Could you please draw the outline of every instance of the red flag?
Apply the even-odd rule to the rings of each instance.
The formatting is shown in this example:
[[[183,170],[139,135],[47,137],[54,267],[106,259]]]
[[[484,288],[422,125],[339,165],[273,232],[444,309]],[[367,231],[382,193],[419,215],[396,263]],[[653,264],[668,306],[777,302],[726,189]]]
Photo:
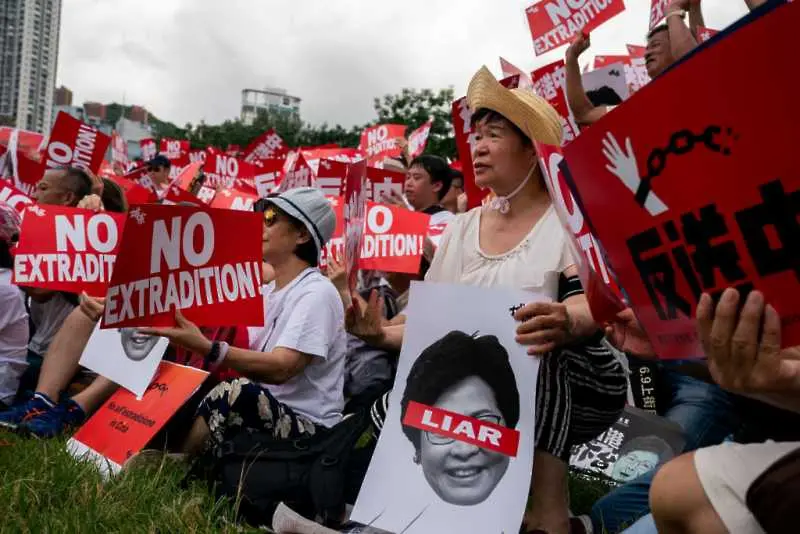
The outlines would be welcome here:
[[[602,24],[622,12],[625,8],[623,0],[608,0],[604,2],[577,2],[570,0],[540,0],[525,10],[534,44],[535,55],[540,55],[571,42],[575,35],[581,32],[588,34]]]
[[[216,210],[203,207],[149,205],[135,206],[130,210],[116,265],[107,294],[102,328],[130,326],[171,326],[175,324],[174,311],[178,307],[187,318],[199,326],[263,325],[263,302],[260,292],[262,217],[258,213],[227,210]]]
[[[91,171],[92,173],[97,174],[103,161],[105,153],[111,141],[110,137],[94,127],[84,123],[64,112],[60,112],[57,117],[51,133],[45,156],[45,164],[48,169],[56,167],[71,166]]]
[[[90,295],[103,296],[111,278],[125,222],[125,215],[111,212],[96,212],[88,210],[55,206],[44,206],[34,205],[27,208],[20,232],[20,238],[14,254],[14,265],[13,282],[17,285],[74,293],[85,291]]]
[[[783,319],[782,346],[800,346],[800,274],[798,270],[800,175],[797,170],[793,133],[800,118],[793,87],[793,73],[773,50],[791,48],[794,30],[800,23],[800,4],[785,4],[741,27],[669,71],[648,89],[590,128],[564,150],[583,211],[659,356],[666,358],[686,358],[702,354],[693,319],[701,291],[717,295],[728,286],[759,289]],[[758,114],[738,104],[752,98],[752,87],[740,82],[739,63],[742,57],[761,58],[750,65],[748,75],[760,81],[760,90],[770,98],[760,100]],[[689,79],[703,80],[683,106],[663,106]]]
[[[644,58],[646,53],[646,46],[636,45],[631,45],[626,45],[630,57],[635,58]]]

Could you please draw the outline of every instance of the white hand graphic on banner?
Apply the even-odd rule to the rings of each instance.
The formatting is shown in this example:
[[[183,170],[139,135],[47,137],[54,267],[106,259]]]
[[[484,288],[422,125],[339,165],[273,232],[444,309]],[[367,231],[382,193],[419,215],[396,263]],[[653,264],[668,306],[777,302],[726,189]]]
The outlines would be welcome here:
[[[626,138],[625,151],[622,150],[613,134],[609,132],[603,142],[603,154],[609,162],[606,169],[619,178],[622,182],[632,193],[636,194],[642,182],[635,155],[630,138]],[[644,204],[645,209],[654,217],[668,211],[668,206],[652,191],[647,194]]]

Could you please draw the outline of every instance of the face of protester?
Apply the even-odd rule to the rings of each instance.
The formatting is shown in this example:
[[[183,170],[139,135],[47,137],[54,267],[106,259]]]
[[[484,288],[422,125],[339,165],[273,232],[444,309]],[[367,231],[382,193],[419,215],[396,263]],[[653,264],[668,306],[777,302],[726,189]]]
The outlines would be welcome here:
[[[674,63],[674,58],[672,54],[668,31],[661,31],[651,36],[647,43],[645,58],[646,68],[650,77],[654,78],[661,74]]]
[[[169,181],[169,168],[165,166],[160,167],[156,166],[152,166],[148,168],[148,174],[152,180],[157,186],[161,186],[167,184]]]
[[[38,183],[32,195],[32,199],[42,205],[68,206],[75,207],[79,200],[76,194],[66,187],[64,178],[67,172],[60,170],[50,170],[45,173],[43,177]]]
[[[476,136],[472,153],[476,184],[481,187],[487,187],[499,195],[505,195],[511,193],[521,182],[536,163],[536,153],[531,144],[518,134],[509,122],[504,119],[500,120],[491,120],[487,117],[476,124],[475,132]]]
[[[122,347],[127,357],[132,360],[137,361],[144,360],[152,350],[158,341],[158,337],[141,333],[139,329],[135,328],[121,328],[120,330]]]
[[[614,464],[611,477],[619,482],[628,482],[652,470],[657,466],[659,459],[657,454],[651,451],[635,450],[620,457]]]
[[[424,431],[420,439],[419,462],[426,480],[439,497],[451,504],[466,506],[478,504],[487,499],[504,475],[508,467],[510,460],[508,456],[472,445]],[[501,425],[506,424],[501,414],[493,391],[483,379],[473,376],[456,383],[444,392],[434,404],[434,407],[466,415]]]
[[[288,257],[293,254],[297,246],[309,240],[310,236],[296,227],[289,216],[272,206],[268,206],[263,214],[262,237],[262,252],[263,260],[274,265],[282,263]]]
[[[405,184],[405,194],[409,202],[416,211],[421,211],[439,203],[438,192],[441,188],[443,184],[440,182],[433,182],[430,175],[422,165],[413,165],[407,172]]]
[[[462,179],[458,178],[452,180],[451,186],[441,203],[444,208],[454,213],[458,213],[458,198],[460,194],[464,192]]]

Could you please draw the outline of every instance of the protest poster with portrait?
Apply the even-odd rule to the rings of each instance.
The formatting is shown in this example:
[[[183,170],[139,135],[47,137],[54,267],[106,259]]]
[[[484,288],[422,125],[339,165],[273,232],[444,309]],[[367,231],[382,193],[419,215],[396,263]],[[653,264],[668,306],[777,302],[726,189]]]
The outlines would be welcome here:
[[[126,228],[118,255],[118,261],[108,289],[102,324],[103,328],[143,326],[175,326],[175,308],[181,309],[184,317],[200,326],[263,325],[263,301],[260,293],[262,217],[258,213],[188,206],[140,205],[131,208],[127,215]]]
[[[512,314],[525,303],[548,300],[540,295],[519,290],[415,282],[411,285],[405,334],[387,417],[351,517],[355,521],[389,531],[411,534],[482,532],[518,532],[524,516],[533,465],[534,409],[539,361],[514,341],[517,324]]]
[[[104,475],[117,474],[132,456],[143,449],[187,400],[197,391],[208,375],[206,371],[169,362],[162,361],[142,397],[138,399],[128,390],[120,388],[86,421],[67,443],[67,450],[74,458],[94,462]]]
[[[602,24],[625,10],[624,0],[538,0],[525,11],[533,40],[535,55],[541,55],[549,51],[570,43],[578,33],[582,32],[588,34]]]
[[[796,163],[793,131],[800,120],[800,110],[794,104],[792,73],[772,51],[791,44],[793,28],[800,24],[800,3],[784,4],[761,16],[753,15],[732,32],[716,36],[714,46],[702,48],[592,127],[563,150],[572,176],[565,176],[606,255],[659,358],[690,358],[702,355],[693,315],[702,292],[718,297],[725,288],[734,287],[745,293],[758,288],[782,318],[782,346],[800,345],[800,223],[800,176]],[[748,73],[770,97],[760,101],[758,114],[739,105],[753,95],[749,87],[737,81],[737,62],[743,57],[759,57]],[[663,106],[688,79],[704,79],[685,106]]]
[[[97,174],[102,164],[107,149],[111,142],[111,138],[93,126],[86,124],[62,111],[57,116],[51,132],[45,153],[44,161],[47,169],[68,166],[76,167]]]
[[[27,208],[20,232],[19,242],[14,252],[13,283],[20,286],[33,287],[79,294],[84,291],[93,296],[103,296],[111,279],[126,219],[124,214],[47,205],[32,205]]]

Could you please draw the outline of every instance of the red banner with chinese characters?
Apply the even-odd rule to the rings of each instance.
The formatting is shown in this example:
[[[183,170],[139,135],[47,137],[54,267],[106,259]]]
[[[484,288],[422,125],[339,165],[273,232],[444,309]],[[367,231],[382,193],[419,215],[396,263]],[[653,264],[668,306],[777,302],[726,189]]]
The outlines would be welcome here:
[[[314,179],[314,174],[311,168],[306,161],[303,155],[300,152],[289,168],[285,173],[278,185],[278,192],[282,192],[301,187],[312,187]]]
[[[156,156],[158,152],[156,143],[154,139],[148,138],[139,141],[140,145],[142,161],[147,162]]]
[[[800,23],[800,3],[789,3],[744,25],[669,71],[648,89],[587,130],[564,151],[581,207],[660,358],[683,358],[702,355],[693,318],[702,291],[717,296],[726,288],[759,289],[781,316],[783,346],[800,345],[800,224],[800,175],[796,166],[794,132],[800,118],[800,109],[791,104],[795,101],[793,73],[773,50],[792,47],[793,31]],[[760,90],[770,97],[759,101],[758,113],[739,104],[752,96],[752,87],[740,83],[738,66],[742,57],[761,58],[750,65],[749,76],[761,81]],[[682,105],[665,106],[688,79],[705,80]]]
[[[347,170],[348,164],[343,162],[325,159],[320,160],[316,180],[316,186],[321,189],[324,195],[328,197],[336,197],[343,196],[344,192],[344,182],[347,175]]]
[[[252,141],[244,151],[244,160],[248,163],[253,163],[257,159],[283,158],[288,153],[289,148],[280,136],[272,128]]]
[[[77,294],[84,291],[93,296],[103,296],[111,278],[125,223],[125,215],[111,212],[96,212],[88,210],[55,206],[44,206],[34,205],[27,208],[20,232],[20,239],[14,253],[14,266],[13,281],[16,285],[40,288]]]
[[[141,400],[137,400],[135,395],[121,386],[74,435],[69,442],[78,442],[78,447],[68,443],[68,449],[79,455],[87,452],[96,454],[116,464],[115,470],[121,468],[129,458],[144,448],[147,444],[199,387],[209,374],[205,371],[168,362],[162,361],[153,380]]]
[[[427,145],[433,123],[434,121],[430,120],[424,124],[410,134],[408,140],[408,148],[409,156],[412,160],[417,157],[423,154]]]
[[[424,240],[428,232],[429,214],[416,213],[403,208],[369,202],[367,206],[365,231],[358,266],[363,269],[415,274],[419,272],[423,249]]]
[[[510,457],[516,457],[518,449],[520,436],[517,430],[502,426],[494,422],[468,416],[415,402],[410,400],[402,424],[451,440],[455,440],[506,455]]]
[[[257,194],[261,197],[265,197],[275,189],[281,181],[283,174],[282,168],[285,160],[273,158],[274,159],[256,160],[254,164],[255,171],[254,182]]]
[[[580,131],[571,110],[568,105],[566,94],[566,71],[564,61],[559,60],[533,72],[532,76],[535,92],[541,97],[547,100],[560,116],[561,120],[563,133],[562,146],[566,145],[577,137]]]
[[[102,328],[116,328],[126,326],[174,326],[174,309],[179,308],[188,319],[200,326],[234,326],[263,325],[263,301],[260,293],[262,217],[258,213],[197,207],[154,205],[132,206],[127,215],[126,229],[119,251],[117,264],[108,289]]]
[[[569,44],[578,33],[583,32],[587,34],[605,22],[624,11],[625,7],[623,0],[540,0],[526,9],[527,18],[534,44],[535,55],[540,55],[564,45]]]
[[[112,136],[111,149],[112,162],[119,164],[126,168],[129,163],[127,143],[123,137],[116,132],[112,132]]]
[[[181,160],[189,155],[190,145],[189,140],[182,140],[166,138],[162,138],[160,142],[160,153],[162,154],[171,160]]]
[[[22,213],[28,205],[33,204],[33,200],[23,192],[15,187],[8,181],[0,179],[0,202],[5,202],[17,211],[17,212]]]
[[[345,181],[344,197],[345,203],[343,211],[345,242],[344,261],[350,293],[355,291],[357,283],[357,275],[360,252],[364,234],[366,210],[366,160],[360,162],[349,164]]]
[[[237,179],[254,179],[255,175],[255,167],[251,164],[228,155],[220,154],[208,155],[203,166],[203,171],[206,176],[206,180],[205,184],[212,187],[230,188],[234,186]]]
[[[398,138],[404,138],[406,129],[405,125],[393,124],[384,124],[365,129],[361,137],[359,148],[366,155],[367,161],[371,164],[376,162],[380,162],[385,158],[394,158],[398,157],[402,154],[402,150],[398,142]]]
[[[667,13],[667,9],[671,0],[651,0],[650,17],[650,21],[649,28],[652,29],[658,25],[662,21],[663,21]]]
[[[328,147],[317,147],[309,149],[303,148],[301,152],[306,162],[311,169],[313,173],[317,173],[320,161],[324,159],[346,163],[354,163],[363,159],[363,155],[358,149],[350,148]]]
[[[374,202],[379,203],[385,202],[393,196],[397,197],[401,197],[404,191],[405,173],[371,167],[367,167],[367,199]]]
[[[112,139],[94,127],[84,123],[64,112],[60,112],[55,121],[45,153],[45,164],[48,169],[56,167],[71,166],[90,171],[95,174],[99,172],[106,151]]]

